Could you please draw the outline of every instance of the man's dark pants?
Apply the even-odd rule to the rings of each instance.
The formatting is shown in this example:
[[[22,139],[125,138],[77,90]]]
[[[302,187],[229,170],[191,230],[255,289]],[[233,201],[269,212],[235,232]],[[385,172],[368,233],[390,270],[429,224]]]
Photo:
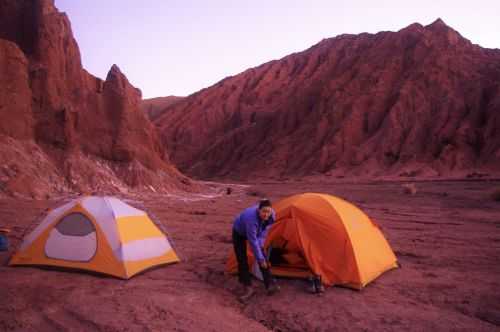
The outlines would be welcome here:
[[[237,260],[238,266],[238,270],[239,282],[246,286],[251,286],[251,277],[249,269],[247,254],[247,238],[239,234],[233,230],[232,235],[233,244]],[[259,266],[262,273],[266,289],[268,288],[272,280],[272,276],[269,268],[265,269]]]

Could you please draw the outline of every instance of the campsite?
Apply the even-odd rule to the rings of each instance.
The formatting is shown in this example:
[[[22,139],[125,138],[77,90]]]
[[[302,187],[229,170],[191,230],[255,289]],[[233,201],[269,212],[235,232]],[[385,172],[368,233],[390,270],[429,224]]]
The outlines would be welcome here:
[[[159,330],[191,331],[195,330],[288,331],[324,331],[371,330],[374,325],[380,330],[460,330],[493,331],[499,323],[500,251],[498,204],[490,195],[499,185],[498,181],[426,181],[413,183],[417,190],[414,195],[406,193],[402,182],[354,182],[311,178],[306,181],[267,181],[252,185],[217,183],[210,184],[204,193],[166,196],[144,193],[121,197],[127,203],[152,213],[164,226],[181,262],[152,269],[126,280],[78,272],[30,267],[7,267],[5,263],[19,244],[27,228],[49,207],[57,206],[62,198],[46,201],[7,199],[0,200],[0,217],[11,228],[9,252],[0,252],[2,284],[1,291],[0,330],[85,330],[108,331]],[[262,288],[251,303],[243,304],[237,301],[233,291],[238,287],[237,278],[225,273],[225,265],[231,250],[231,219],[243,208],[252,204],[263,194],[275,201],[283,197],[302,192],[324,192],[349,200],[361,208],[378,223],[402,266],[387,272],[360,291],[342,287],[328,287],[322,296],[308,294],[305,280],[289,278],[277,279],[283,291],[272,297],[266,296]],[[228,195],[226,190],[229,186],[234,190]]]
[[[500,326],[500,52],[498,41],[500,1],[459,6],[453,0],[408,2],[389,0],[383,5],[374,1],[202,1],[0,0],[0,331],[243,331],[498,331]]]

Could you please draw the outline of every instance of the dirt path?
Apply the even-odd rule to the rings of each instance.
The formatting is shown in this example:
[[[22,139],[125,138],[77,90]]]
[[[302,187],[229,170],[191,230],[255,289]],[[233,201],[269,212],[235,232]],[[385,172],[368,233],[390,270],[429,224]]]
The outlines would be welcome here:
[[[0,199],[0,225],[11,227],[11,251],[0,254],[0,280],[0,330],[39,331],[43,330],[148,331],[263,331],[269,329],[279,331],[412,330],[457,330],[494,331],[500,328],[500,203],[491,200],[487,194],[500,186],[500,182],[417,182],[417,195],[404,195],[400,183],[327,183],[319,182],[265,183],[248,187],[234,185],[230,196],[224,191],[227,186],[213,187],[211,191],[198,197],[137,195],[125,197],[130,203],[144,207],[165,227],[182,259],[181,263],[152,270],[126,281],[86,274],[30,268],[9,268],[4,264],[35,217],[57,202]],[[234,292],[238,286],[235,277],[226,275],[223,270],[231,246],[230,231],[232,218],[242,209],[255,202],[259,193],[275,200],[288,195],[305,191],[330,193],[348,199],[359,206],[379,223],[402,265],[401,269],[388,272],[360,292],[336,287],[328,289],[323,297],[306,294],[306,284],[300,280],[280,280],[282,292],[270,298],[262,291],[246,306],[235,300]]]

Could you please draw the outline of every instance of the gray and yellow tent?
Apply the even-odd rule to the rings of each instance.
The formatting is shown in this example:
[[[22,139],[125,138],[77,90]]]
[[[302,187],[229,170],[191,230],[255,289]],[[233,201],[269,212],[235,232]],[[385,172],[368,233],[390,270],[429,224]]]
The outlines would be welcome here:
[[[179,261],[165,234],[155,225],[144,211],[135,208],[114,197],[102,197],[86,196],[69,202],[51,211],[35,229],[25,237],[18,251],[9,262],[10,266],[21,265],[33,265],[54,266],[87,270],[111,275],[117,277],[127,279],[142,271],[155,266]]]

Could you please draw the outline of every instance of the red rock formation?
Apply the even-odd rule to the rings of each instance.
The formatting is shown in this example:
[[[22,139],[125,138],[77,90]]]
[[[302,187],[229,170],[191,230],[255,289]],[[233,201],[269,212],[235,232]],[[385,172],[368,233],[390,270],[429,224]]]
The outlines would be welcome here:
[[[181,170],[198,177],[230,176],[234,177],[303,175],[317,172],[331,174],[388,175],[465,174],[473,171],[500,174],[500,50],[482,48],[465,39],[440,20],[426,26],[414,24],[397,32],[381,32],[376,34],[344,35],[324,40],[307,50],[248,70],[238,75],[227,78],[168,107],[155,122],[162,132],[171,157]]]
[[[15,43],[0,39],[0,85],[2,89],[0,93],[0,116],[2,120],[0,123],[0,134],[6,135],[20,139],[27,139],[33,136],[33,115],[31,111],[31,91],[29,84],[28,61],[23,53]]]
[[[79,50],[72,34],[70,23],[65,14],[57,11],[52,0],[8,0],[0,2],[0,191],[38,196],[53,192],[69,190],[87,191],[96,190],[126,190],[130,187],[143,187],[156,190],[165,190],[188,185],[189,181],[170,164],[167,153],[161,145],[156,130],[139,108],[142,92],[132,86],[116,65],[112,67],[105,81],[92,76],[82,68]]]
[[[143,99],[140,105],[141,109],[146,113],[148,117],[152,120],[156,119],[161,113],[163,110],[174,103],[179,101],[183,99],[183,97],[175,96],[168,96],[166,97],[160,97],[148,99]]]

